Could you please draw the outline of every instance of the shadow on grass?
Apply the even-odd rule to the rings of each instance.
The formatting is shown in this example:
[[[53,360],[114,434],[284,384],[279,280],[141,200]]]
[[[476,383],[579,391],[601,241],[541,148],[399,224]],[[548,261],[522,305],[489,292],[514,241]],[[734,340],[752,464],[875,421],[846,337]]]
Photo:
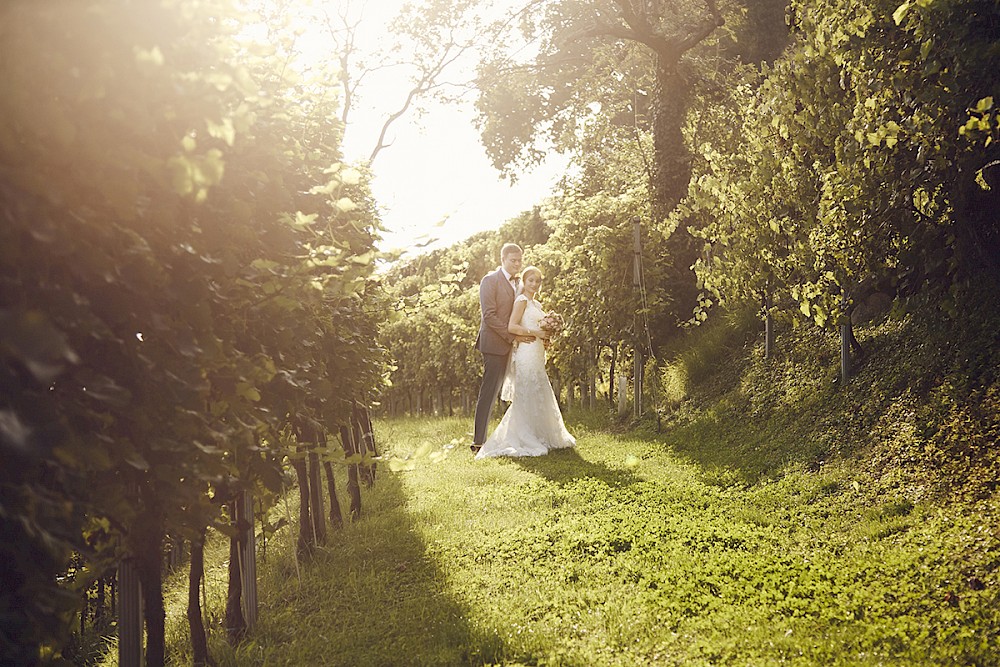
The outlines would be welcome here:
[[[329,535],[325,545],[317,549],[314,559],[301,565],[301,585],[297,580],[295,564],[287,559],[268,573],[262,587],[263,621],[254,643],[271,664],[368,666],[419,665],[479,665],[500,662],[507,651],[501,637],[476,632],[468,623],[464,607],[449,594],[445,575],[427,551],[427,546],[406,509],[406,494],[398,477],[382,474],[371,491],[366,493],[363,519]]]
[[[524,469],[556,483],[563,484],[580,479],[589,478],[599,480],[612,487],[628,486],[641,480],[631,470],[613,468],[585,459],[574,449],[553,450],[545,456],[535,457],[523,457],[511,459]]]

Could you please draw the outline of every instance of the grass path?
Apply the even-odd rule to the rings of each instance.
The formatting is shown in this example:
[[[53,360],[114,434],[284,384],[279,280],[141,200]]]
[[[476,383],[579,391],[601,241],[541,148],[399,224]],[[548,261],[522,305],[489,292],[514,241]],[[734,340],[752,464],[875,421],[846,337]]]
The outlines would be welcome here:
[[[390,474],[382,465],[375,488],[365,498],[366,519],[348,527],[298,572],[290,555],[291,539],[275,548],[261,583],[262,621],[252,641],[221,664],[376,665],[999,665],[1000,625],[998,582],[1000,531],[996,501],[953,509],[910,502],[882,491],[875,497],[857,482],[848,466],[827,466],[815,474],[791,468],[780,479],[751,486],[725,483],[717,470],[705,475],[696,462],[678,457],[667,441],[634,435],[614,436],[570,419],[579,448],[535,459],[474,461],[465,444],[442,450],[453,439],[464,441],[468,419],[397,420],[376,425],[381,442],[399,457],[423,450],[411,469]]]

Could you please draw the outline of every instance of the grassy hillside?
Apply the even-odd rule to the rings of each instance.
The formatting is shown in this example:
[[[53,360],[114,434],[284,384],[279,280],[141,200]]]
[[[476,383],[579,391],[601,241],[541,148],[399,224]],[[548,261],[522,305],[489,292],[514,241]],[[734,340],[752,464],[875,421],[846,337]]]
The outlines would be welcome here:
[[[929,306],[907,313],[898,308],[857,331],[865,351],[855,375],[845,387],[839,381],[839,339],[836,334],[779,321],[778,353],[774,359],[764,360],[761,336],[747,333],[747,322],[719,320],[709,330],[691,335],[695,343],[677,355],[663,375],[688,378],[684,400],[665,412],[662,423],[672,447],[699,464],[707,476],[749,484],[787,474],[791,468],[814,472],[836,460],[850,465],[858,479],[878,492],[899,490],[915,501],[931,497],[943,500],[985,498],[995,493],[1000,475],[1000,295],[987,291],[960,304],[964,316],[951,320]]]
[[[868,353],[857,377],[844,388],[836,380],[836,340],[815,331],[785,329],[780,358],[764,362],[756,338],[747,339],[738,327],[720,327],[680,354],[673,369],[686,378],[682,399],[660,419],[623,432],[596,414],[570,414],[567,422],[580,441],[577,450],[535,459],[474,462],[466,449],[469,419],[409,419],[377,423],[377,433],[399,472],[382,465],[375,488],[365,495],[365,518],[335,534],[312,561],[296,567],[292,531],[280,532],[262,569],[260,626],[249,641],[235,651],[225,646],[218,595],[209,592],[213,653],[222,665],[906,665],[1000,665],[1000,503],[996,497],[998,408],[995,303],[982,302],[964,321],[946,324],[927,315],[892,316],[858,333]],[[187,663],[182,628],[173,632],[176,664]],[[181,628],[184,614],[174,607],[171,624]]]

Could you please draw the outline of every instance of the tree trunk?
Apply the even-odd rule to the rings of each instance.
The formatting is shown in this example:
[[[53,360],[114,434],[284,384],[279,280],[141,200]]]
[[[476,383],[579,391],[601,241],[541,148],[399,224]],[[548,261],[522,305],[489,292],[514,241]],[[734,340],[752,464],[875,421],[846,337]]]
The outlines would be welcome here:
[[[691,174],[691,159],[683,138],[682,129],[689,101],[689,86],[678,69],[676,60],[658,56],[652,118],[654,138],[654,154],[652,196],[653,221],[656,226],[671,213],[687,192]],[[684,228],[678,227],[667,240],[666,268],[669,276],[666,284],[672,285],[670,310],[679,322],[687,320],[697,304],[697,285],[694,273],[690,269],[697,257],[697,245],[694,238]]]
[[[311,521],[316,544],[324,544],[326,540],[326,526],[323,508],[320,459],[314,442],[310,448],[308,459],[309,467],[309,489]]]
[[[325,462],[324,465],[330,499],[330,523],[336,529],[342,528],[343,523],[343,518],[336,492],[334,473],[333,468],[330,462]]]
[[[656,74],[652,112],[654,140],[653,187],[652,191],[654,224],[666,217],[686,194],[691,174],[691,162],[682,132],[688,104],[689,86],[678,70],[676,61],[672,62],[662,57],[657,57]]]
[[[356,448],[360,453],[374,457],[378,455],[375,444],[372,425],[368,411],[359,403],[355,401],[352,411],[352,424],[353,436]],[[362,464],[360,470],[362,479],[369,488],[373,486],[375,478],[375,465],[374,461],[368,464]]]
[[[201,592],[201,584],[204,574],[204,552],[205,528],[199,531],[198,536],[192,540],[191,547],[188,594],[187,618],[189,626],[193,653],[193,664],[197,667],[214,664],[208,652],[207,641],[200,600]]]
[[[304,556],[310,552],[314,544],[309,504],[310,495],[309,488],[309,481],[305,459],[297,456],[291,460],[295,471],[300,491],[299,496],[299,528],[297,548],[297,552],[300,558]],[[298,452],[301,456],[301,445]]]
[[[357,464],[353,463],[348,465],[348,479],[347,486],[350,502],[350,513],[353,521],[360,518],[361,510],[361,502],[360,489]],[[357,451],[354,444],[352,434],[352,428],[348,425],[342,425],[340,429],[342,444],[345,454],[349,458],[353,456]]]
[[[225,615],[225,626],[227,633],[227,637],[231,645],[236,645],[246,634],[246,621],[242,611],[242,585],[239,566],[240,558],[240,540],[237,536],[230,538],[230,547],[228,569],[228,582]],[[232,504],[234,523],[238,526],[236,519],[236,499]]]
[[[102,575],[97,581],[95,608],[93,617],[95,626],[101,627],[106,614],[107,590],[107,578]]]
[[[164,535],[162,514],[156,509],[148,509],[137,517],[133,530],[134,534],[135,562],[143,599],[143,612],[146,629],[146,667],[162,667],[165,662],[165,613],[162,589],[162,548]]]
[[[234,645],[245,637],[248,626],[247,619],[243,612],[243,592],[249,568],[241,562],[247,543],[247,532],[253,529],[253,516],[246,517],[242,491],[236,491],[230,502],[231,521],[235,529],[235,537],[230,538],[230,550],[225,625],[230,643]]]

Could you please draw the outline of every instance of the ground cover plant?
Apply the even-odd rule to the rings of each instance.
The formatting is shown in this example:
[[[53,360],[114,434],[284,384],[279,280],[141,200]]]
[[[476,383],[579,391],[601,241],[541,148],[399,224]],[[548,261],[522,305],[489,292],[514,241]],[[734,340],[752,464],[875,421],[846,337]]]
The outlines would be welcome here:
[[[995,651],[1000,625],[997,601],[998,505],[992,498],[956,505],[919,500],[862,486],[852,462],[831,462],[816,471],[794,462],[778,477],[753,484],[714,473],[672,447],[670,434],[613,434],[571,418],[570,426],[579,436],[579,449],[537,459],[473,462],[463,445],[467,419],[399,419],[377,425],[396,458],[413,457],[371,491],[370,512],[320,549],[315,561],[297,570],[290,540],[276,545],[264,573],[261,624],[250,640],[236,651],[226,650],[217,632],[214,653],[225,664],[432,665],[492,664],[515,665],[887,665],[998,664]]]
[[[638,424],[619,423],[602,411],[567,410],[567,423],[579,447],[536,459],[473,461],[468,449],[470,417],[385,418],[374,427],[384,452],[375,487],[365,489],[364,515],[335,532],[304,563],[296,558],[294,489],[272,510],[271,523],[289,523],[269,539],[261,568],[260,623],[241,645],[229,647],[222,624],[225,595],[226,545],[210,543],[205,597],[211,654],[222,665],[1000,665],[1000,504],[996,499],[997,352],[991,344],[997,299],[984,293],[962,321],[943,324],[926,309],[897,309],[858,330],[867,355],[847,386],[837,380],[835,339],[823,332],[782,322],[782,353],[765,361],[754,332],[702,336],[671,363],[692,366],[674,376],[692,378],[682,400]],[[180,572],[167,589],[168,635],[174,664],[191,663],[183,617],[184,583]]]

